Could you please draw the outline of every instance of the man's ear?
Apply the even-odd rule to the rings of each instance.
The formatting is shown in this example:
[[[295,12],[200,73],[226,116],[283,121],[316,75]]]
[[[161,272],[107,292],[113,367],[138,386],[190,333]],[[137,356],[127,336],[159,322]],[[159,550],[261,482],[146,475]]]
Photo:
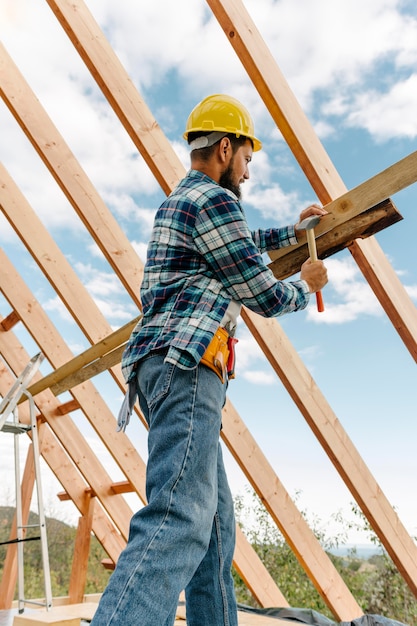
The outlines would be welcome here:
[[[219,153],[220,159],[224,162],[227,160],[230,155],[232,151],[232,147],[230,139],[228,137],[224,137],[220,140],[219,147]]]

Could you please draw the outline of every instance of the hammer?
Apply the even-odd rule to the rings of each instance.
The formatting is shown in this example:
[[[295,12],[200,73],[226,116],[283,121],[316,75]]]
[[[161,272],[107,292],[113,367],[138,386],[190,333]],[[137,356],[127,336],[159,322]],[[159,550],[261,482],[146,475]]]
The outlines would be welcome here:
[[[317,252],[314,231],[314,227],[319,223],[320,217],[315,215],[306,218],[300,222],[297,226],[297,230],[305,230],[307,238],[309,253],[312,262],[318,261]],[[321,291],[316,291],[316,298],[317,308],[318,312],[324,312],[324,305]]]

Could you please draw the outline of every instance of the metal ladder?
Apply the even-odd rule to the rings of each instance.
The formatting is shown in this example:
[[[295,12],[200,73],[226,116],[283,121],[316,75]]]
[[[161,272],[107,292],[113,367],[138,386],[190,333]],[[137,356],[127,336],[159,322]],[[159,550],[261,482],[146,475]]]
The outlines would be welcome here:
[[[23,612],[26,604],[35,604],[46,607],[49,611],[52,607],[52,596],[47,536],[41,482],[39,443],[35,407],[32,395],[28,392],[27,387],[40,365],[44,357],[41,352],[32,358],[0,403],[0,432],[10,433],[14,435],[14,455],[17,537],[3,543],[17,543],[18,585],[18,609],[19,613]],[[20,471],[20,459],[19,436],[30,431],[32,438],[34,469],[39,523],[23,525],[21,480]],[[41,602],[25,599],[24,586],[24,541],[40,540],[44,579],[45,601]],[[20,423],[18,416],[18,404],[22,396],[26,396],[29,402],[30,416],[30,424]],[[25,531],[30,528],[39,528],[39,536],[25,538]]]

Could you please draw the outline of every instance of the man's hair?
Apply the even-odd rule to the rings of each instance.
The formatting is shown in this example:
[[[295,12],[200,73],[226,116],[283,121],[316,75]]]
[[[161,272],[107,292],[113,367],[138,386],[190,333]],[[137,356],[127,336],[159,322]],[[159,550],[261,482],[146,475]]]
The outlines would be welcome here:
[[[213,145],[207,147],[196,149],[191,152],[192,157],[195,157],[204,162],[208,161],[214,152],[214,151],[220,140]],[[228,137],[231,143],[233,152],[234,153],[242,146],[245,144],[248,139],[248,137],[241,135],[238,137],[231,133],[224,136]],[[199,131],[195,132],[190,132],[187,139],[189,144],[194,140],[199,137],[205,136],[211,134],[210,132],[204,132]]]

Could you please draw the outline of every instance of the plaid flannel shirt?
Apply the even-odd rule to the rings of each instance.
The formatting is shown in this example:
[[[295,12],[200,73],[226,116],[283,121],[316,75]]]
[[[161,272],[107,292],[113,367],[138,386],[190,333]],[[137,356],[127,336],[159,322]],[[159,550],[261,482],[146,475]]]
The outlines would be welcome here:
[[[262,258],[263,252],[297,243],[293,226],[250,232],[243,211],[235,195],[198,170],[191,170],[164,202],[156,213],[153,230],[149,244],[141,289],[143,316],[132,333],[122,358],[122,368],[127,383],[133,378],[136,363],[151,351],[168,348],[166,360],[184,368],[193,368],[198,364],[232,299],[264,317],[271,317],[305,308],[309,300],[308,286],[305,281],[284,282],[277,280]]]

